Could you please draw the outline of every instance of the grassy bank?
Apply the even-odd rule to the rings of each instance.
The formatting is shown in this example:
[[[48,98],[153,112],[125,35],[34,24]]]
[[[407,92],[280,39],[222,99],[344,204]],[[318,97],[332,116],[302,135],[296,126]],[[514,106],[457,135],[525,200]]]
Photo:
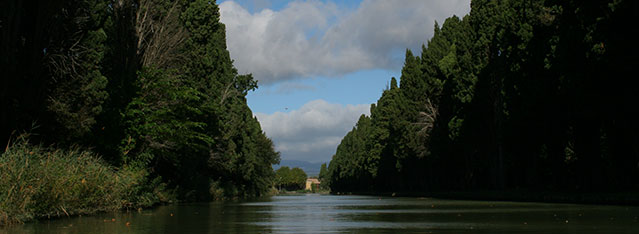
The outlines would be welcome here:
[[[91,152],[77,149],[63,150],[47,147],[30,145],[25,137],[19,137],[16,142],[6,148],[5,152],[0,156],[0,225],[19,223],[39,218],[48,217],[69,216],[114,210],[130,207],[146,207],[163,201],[167,201],[170,197],[159,180],[148,181],[147,171],[124,167],[119,169],[108,165]]]

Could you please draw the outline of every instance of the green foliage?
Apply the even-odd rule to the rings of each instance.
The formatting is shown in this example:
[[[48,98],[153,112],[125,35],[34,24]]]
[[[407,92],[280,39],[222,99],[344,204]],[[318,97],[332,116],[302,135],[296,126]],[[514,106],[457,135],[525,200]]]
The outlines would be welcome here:
[[[187,200],[202,200],[260,196],[269,192],[274,174],[271,165],[279,162],[279,153],[274,151],[272,141],[265,136],[259,124],[246,104],[245,94],[257,87],[257,83],[251,75],[238,75],[226,48],[224,25],[219,22],[219,11],[216,5],[206,1],[195,1],[181,6],[180,17],[182,24],[171,26],[183,28],[170,30],[175,32],[186,31],[180,50],[173,50],[179,55],[165,55],[169,58],[185,58],[172,66],[178,69],[162,69],[149,64],[140,71],[135,86],[139,90],[125,109],[125,135],[120,144],[124,164],[153,168],[154,172],[175,186],[181,187],[181,198]],[[146,8],[157,8],[158,12],[173,12],[178,5],[165,4],[161,7],[144,4]],[[153,63],[154,59],[146,59],[147,63]],[[150,46],[145,51],[153,50]]]
[[[50,65],[54,71],[53,88],[52,94],[48,99],[48,110],[54,113],[55,119],[59,124],[60,128],[57,132],[64,135],[69,140],[80,140],[88,135],[96,122],[95,117],[102,112],[102,103],[107,99],[107,93],[105,90],[108,79],[100,73],[100,64],[103,56],[104,44],[106,36],[103,30],[98,28],[90,31],[76,40],[77,45],[70,46],[59,51],[51,50],[52,54],[48,55],[51,62]],[[69,63],[72,65],[65,65]],[[74,43],[70,41],[68,43]]]
[[[202,97],[201,93],[182,84],[180,78],[176,76],[171,76],[171,72],[152,68],[146,68],[139,73],[140,91],[137,97],[132,100],[125,112],[126,125],[132,127],[126,130],[128,136],[123,139],[122,147],[123,161],[127,164],[139,164],[144,167],[158,163],[154,160],[161,160],[175,165],[180,160],[178,155],[187,149],[207,149],[208,145],[213,143],[213,139],[202,132],[207,124],[201,122],[193,121],[203,114],[201,110],[197,108]],[[151,158],[156,155],[161,156],[161,159]],[[185,115],[192,118],[184,119]]]
[[[399,89],[394,78],[371,111],[371,117],[361,117],[356,127],[344,137],[330,163],[328,171],[328,181],[333,192],[364,191],[419,191],[522,188],[548,190],[564,189],[581,191],[595,189],[613,191],[637,189],[639,155],[631,146],[636,144],[638,124],[630,119],[638,113],[631,100],[638,99],[636,88],[620,72],[634,73],[629,69],[638,63],[637,53],[623,50],[634,46],[629,31],[618,25],[633,18],[637,4],[631,1],[584,2],[580,1],[495,1],[479,0],[472,2],[470,14],[461,19],[455,16],[448,18],[441,27],[436,22],[433,36],[418,57],[407,51]]]
[[[227,197],[246,197],[259,196],[265,194],[269,191],[274,174],[270,166],[279,162],[279,154],[273,150],[272,142],[264,135],[259,124],[246,104],[245,96],[248,92],[257,88],[257,83],[251,75],[238,75],[236,70],[233,66],[226,45],[224,25],[219,22],[219,9],[209,1],[193,1],[187,5],[181,15],[185,29],[190,33],[184,44],[186,60],[181,69],[183,85],[201,94],[200,99],[194,108],[202,113],[198,115],[184,115],[180,117],[199,121],[202,125],[202,134],[212,138],[193,152],[191,162],[200,162],[207,167],[197,173],[207,173],[212,181],[207,183],[216,185],[214,191]]]
[[[329,189],[330,177],[328,168],[326,163],[323,163],[320,168],[320,170],[318,178],[320,182],[320,190],[327,190]]]
[[[0,141],[7,142],[14,133],[26,131],[36,124],[31,140],[38,143],[57,145],[60,154],[89,155],[80,149],[91,148],[109,163],[98,161],[90,163],[102,165],[118,178],[135,181],[125,190],[113,188],[126,202],[115,203],[93,197],[96,207],[148,206],[175,196],[186,201],[262,196],[270,192],[275,174],[270,165],[279,163],[279,156],[246,103],[246,94],[258,87],[251,74],[239,75],[233,65],[226,47],[225,28],[220,21],[219,9],[214,2],[203,0],[190,1],[144,0],[104,1],[85,0],[81,1],[49,1],[36,9],[13,1],[1,10],[12,12],[1,22],[12,22],[12,26],[3,27],[1,67],[9,79],[1,79],[0,102],[11,111],[0,112]],[[34,217],[47,216],[60,207],[56,202],[51,211],[43,209],[27,211]],[[48,204],[47,190],[40,195],[27,198],[38,204]],[[35,167],[26,167],[25,173],[39,173]],[[63,156],[59,164],[75,165]],[[5,220],[16,218],[14,213],[3,214]],[[10,186],[0,188],[0,195],[10,190]],[[65,203],[64,208],[70,213],[86,213],[71,211]],[[114,176],[103,173],[104,180]],[[75,186],[67,183],[60,186]]]
[[[29,129],[33,122],[40,124],[39,132],[42,141],[67,145],[76,144],[88,145],[99,114],[103,113],[103,105],[108,96],[105,89],[108,80],[101,71],[105,49],[106,34],[102,25],[107,17],[107,2],[95,0],[82,0],[80,1],[49,1],[36,8],[22,4],[18,1],[10,1],[2,6],[2,34],[0,54],[3,58],[0,63],[0,68],[3,72],[3,78],[0,84],[0,98],[2,106],[8,109],[0,114],[0,141],[6,142],[14,131],[21,132]]]
[[[148,206],[161,202],[166,202],[170,197],[161,183],[148,181],[144,170],[135,170],[131,168],[124,168],[117,170],[96,157],[93,153],[76,149],[63,150],[31,145],[27,142],[26,136],[20,136],[0,157],[0,190],[3,194],[0,198],[0,224],[4,224],[29,221],[35,218],[65,216],[115,210],[125,207],[133,207]]]
[[[323,163],[320,168],[319,176],[318,176],[320,181],[324,179],[327,179],[327,172],[328,174],[327,164],[325,163]]]
[[[307,174],[301,169],[296,167],[292,169],[286,166],[283,166],[276,170],[275,175],[275,186],[279,188],[284,190],[291,191],[303,190],[305,188],[305,184],[307,179]]]

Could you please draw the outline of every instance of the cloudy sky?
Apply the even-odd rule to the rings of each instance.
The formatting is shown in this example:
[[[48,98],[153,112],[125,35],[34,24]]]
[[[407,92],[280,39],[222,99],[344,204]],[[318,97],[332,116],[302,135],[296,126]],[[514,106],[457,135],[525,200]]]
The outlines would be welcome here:
[[[228,48],[240,73],[251,73],[258,81],[259,89],[247,95],[249,105],[268,136],[273,139],[276,149],[281,152],[283,160],[299,160],[311,162],[329,162],[342,137],[350,130],[362,114],[369,115],[370,104],[376,102],[392,77],[399,77],[406,49],[411,49],[416,55],[432,36],[435,21],[441,23],[451,15],[464,16],[470,11],[470,0],[369,0],[329,1],[231,0],[220,2],[221,21],[226,24]]]

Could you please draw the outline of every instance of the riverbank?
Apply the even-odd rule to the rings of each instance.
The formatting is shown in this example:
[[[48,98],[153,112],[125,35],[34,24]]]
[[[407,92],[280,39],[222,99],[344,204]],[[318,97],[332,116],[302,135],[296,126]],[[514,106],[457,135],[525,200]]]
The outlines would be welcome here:
[[[330,193],[336,195],[365,195],[376,196],[399,197],[429,197],[443,199],[468,200],[491,201],[537,202],[552,203],[581,204],[616,205],[639,206],[639,192],[568,192],[546,191],[541,191],[518,189],[496,191],[492,190],[464,191],[430,192],[383,192],[379,193],[371,192],[358,192],[336,193]]]
[[[78,149],[64,150],[30,144],[25,138],[20,138],[6,149],[0,157],[0,225],[22,223],[41,218],[83,215],[128,208],[148,207],[163,202],[171,200],[172,196],[166,189],[159,179],[153,180],[148,180],[148,174],[145,170],[126,167],[122,168],[116,168],[109,165],[91,152]]]

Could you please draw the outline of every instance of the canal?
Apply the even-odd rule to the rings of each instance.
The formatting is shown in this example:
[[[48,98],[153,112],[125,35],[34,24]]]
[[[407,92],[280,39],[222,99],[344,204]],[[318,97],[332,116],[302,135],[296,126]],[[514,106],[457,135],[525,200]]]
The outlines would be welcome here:
[[[510,202],[474,201],[447,200],[428,198],[406,198],[363,196],[338,196],[309,194],[296,196],[277,196],[260,200],[237,202],[223,202],[180,204],[167,205],[148,210],[104,213],[98,215],[48,220],[9,227],[0,228],[0,233],[133,233],[147,234],[170,233],[580,233],[639,233],[639,207]]]

